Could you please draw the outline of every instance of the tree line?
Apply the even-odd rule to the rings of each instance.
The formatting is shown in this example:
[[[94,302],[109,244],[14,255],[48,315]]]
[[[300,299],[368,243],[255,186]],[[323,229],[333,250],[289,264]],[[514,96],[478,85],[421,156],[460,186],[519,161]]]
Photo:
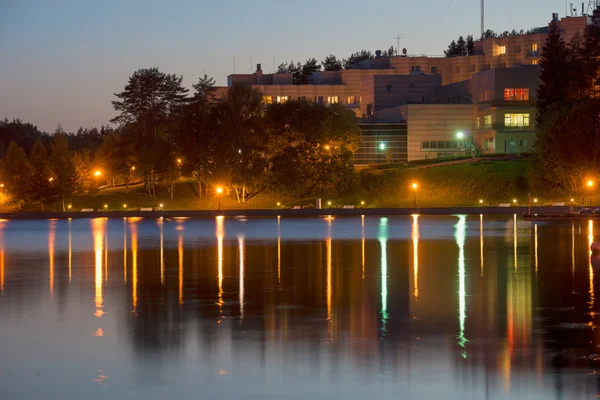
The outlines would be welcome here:
[[[102,183],[124,184],[128,190],[131,183],[139,183],[147,196],[168,195],[173,199],[176,181],[192,178],[197,184],[194,191],[197,196],[204,196],[218,185],[230,189],[239,202],[244,202],[264,191],[276,192],[284,198],[335,194],[346,190],[353,184],[353,154],[358,148],[359,130],[354,113],[340,105],[324,105],[303,101],[290,101],[280,104],[265,104],[261,92],[246,86],[231,87],[223,98],[217,98],[213,79],[203,75],[194,86],[192,93],[182,85],[182,77],[161,72],[158,68],[136,70],[112,103],[117,115],[112,121],[116,128],[84,129],[69,135],[60,128],[52,134],[40,132],[34,126],[17,121],[0,123],[0,134],[4,128],[13,133],[0,140],[6,149],[0,162],[0,182],[5,186],[1,189],[16,203],[59,201],[64,209],[66,199],[75,194],[95,195]]]
[[[446,57],[465,56],[470,56],[475,54],[475,41],[473,35],[469,35],[465,39],[462,35],[457,40],[453,40],[448,46],[447,50],[443,50]],[[535,34],[544,32],[545,28],[532,28],[526,31],[522,30],[518,31],[514,30],[510,31],[505,31],[501,33],[497,33],[494,31],[489,29],[484,32],[483,33],[478,40],[484,40],[490,38],[496,38],[527,35]]]
[[[342,59],[338,59],[334,54],[329,54],[320,64],[316,58],[310,58],[303,63],[293,61],[281,63],[277,68],[277,73],[293,74],[293,84],[308,84],[310,75],[322,71],[335,71],[352,69],[356,64],[366,60],[374,59],[376,55],[372,52],[367,50],[362,50],[352,53],[348,58]],[[381,52],[381,58],[387,58],[393,56],[394,52],[393,46],[386,51],[376,50]]]
[[[535,183],[543,190],[573,194],[585,192],[584,183],[590,180],[598,180],[600,171],[600,7],[594,11],[591,24],[586,27],[583,35],[576,34],[568,44],[562,38],[558,22],[554,21],[550,24],[548,36],[539,61],[542,82],[537,91],[537,113],[536,117],[538,130],[534,165],[532,172]]]

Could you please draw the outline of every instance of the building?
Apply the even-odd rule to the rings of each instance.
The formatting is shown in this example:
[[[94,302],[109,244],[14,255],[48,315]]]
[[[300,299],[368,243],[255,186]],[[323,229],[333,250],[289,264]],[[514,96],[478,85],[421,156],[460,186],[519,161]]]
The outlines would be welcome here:
[[[540,83],[538,62],[549,29],[545,27],[534,30],[535,33],[484,39],[476,42],[474,54],[469,56],[447,57],[413,56],[385,57],[378,51],[375,58],[355,64],[352,69],[320,72],[309,77],[309,84],[294,85],[291,74],[264,74],[259,63],[254,74],[236,74],[228,76],[228,85],[250,85],[263,93],[265,103],[285,102],[292,99],[312,101],[323,104],[342,104],[355,112],[363,133],[359,150],[355,156],[355,165],[396,162],[479,153],[519,153],[531,151],[535,138],[535,112],[536,90]],[[582,32],[591,19],[587,16],[562,18],[559,22],[564,39],[568,42],[578,32]]]

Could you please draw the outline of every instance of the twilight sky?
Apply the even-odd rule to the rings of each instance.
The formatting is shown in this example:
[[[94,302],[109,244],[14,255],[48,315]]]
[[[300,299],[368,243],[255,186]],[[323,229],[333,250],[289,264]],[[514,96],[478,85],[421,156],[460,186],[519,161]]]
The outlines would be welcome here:
[[[271,72],[275,56],[275,65],[287,60],[324,59],[330,52],[343,59],[356,50],[386,48],[397,43],[392,37],[399,33],[405,35],[399,47],[406,47],[410,54],[440,55],[450,41],[461,35],[480,34],[479,0],[380,0],[373,2],[362,0],[220,0],[177,0],[172,2],[148,0],[110,0],[92,1],[70,0],[0,0],[0,118],[18,118],[36,125],[42,130],[53,131],[59,123],[67,131],[104,124],[115,115],[110,102],[114,93],[122,90],[132,72],[140,68],[158,66],[162,71],[184,76],[184,84],[189,88],[204,71],[221,85],[225,85],[227,75],[233,73],[233,56],[236,56],[236,73],[250,73],[250,63],[262,63],[264,73]],[[486,27],[498,31],[527,28],[547,25],[553,11],[565,15],[564,0],[487,0]]]

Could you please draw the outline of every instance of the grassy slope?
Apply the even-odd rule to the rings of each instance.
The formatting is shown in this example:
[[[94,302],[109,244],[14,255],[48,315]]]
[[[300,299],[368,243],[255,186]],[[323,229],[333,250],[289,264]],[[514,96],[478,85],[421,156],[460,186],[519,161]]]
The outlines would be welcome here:
[[[530,163],[527,159],[514,161],[493,161],[418,169],[395,168],[384,170],[367,169],[359,172],[356,189],[351,194],[337,198],[322,198],[324,208],[328,201],[332,201],[332,206],[355,204],[365,201],[367,207],[413,207],[413,197],[412,182],[418,182],[417,201],[419,207],[456,206],[476,206],[480,198],[490,205],[511,202],[514,198],[518,199],[520,204],[527,204],[529,191],[528,176]],[[174,200],[169,199],[166,193],[157,199],[153,199],[143,194],[140,186],[127,195],[124,188],[103,189],[98,196],[75,196],[67,201],[72,204],[72,209],[91,208],[101,209],[107,203],[109,210],[120,210],[125,203],[128,209],[134,209],[142,207],[156,207],[162,202],[166,209],[218,209],[218,198],[214,195],[198,198],[192,189],[193,183],[182,182],[177,184]],[[222,207],[228,209],[260,209],[275,208],[277,202],[282,200],[270,193],[261,194],[244,204],[237,203],[234,192],[221,197]],[[295,205],[314,205],[314,198],[287,203],[283,202],[283,206],[288,207]],[[530,193],[535,197],[539,197],[542,202],[561,201],[568,200],[563,198],[546,198],[535,193]],[[27,210],[41,210],[40,206],[37,204],[28,206]],[[53,209],[52,205],[46,205],[45,210]],[[57,204],[57,211],[61,207]]]

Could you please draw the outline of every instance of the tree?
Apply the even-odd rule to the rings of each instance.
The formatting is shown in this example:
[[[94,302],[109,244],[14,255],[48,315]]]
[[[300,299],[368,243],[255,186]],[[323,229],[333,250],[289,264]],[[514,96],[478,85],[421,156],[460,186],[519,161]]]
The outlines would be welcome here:
[[[302,66],[300,62],[294,63],[294,61],[290,61],[289,63],[283,63],[278,66],[277,73],[286,74],[291,74],[293,79],[293,84],[299,84],[301,80]]]
[[[458,48],[457,43],[453,40],[449,45],[447,50],[444,51],[444,55],[447,57],[453,57],[457,55],[458,53]]]
[[[372,51],[361,50],[361,51],[354,53],[351,54],[348,58],[343,60],[342,62],[344,69],[352,69],[354,65],[361,62],[366,60],[373,59],[374,55],[370,52]]]
[[[569,73],[567,78],[569,87],[567,100],[574,101],[579,101],[585,98],[591,88],[589,81],[589,78],[586,73],[586,57],[584,43],[582,36],[577,32],[573,37],[567,48],[567,52],[566,59]]]
[[[93,173],[93,164],[90,152],[87,149],[82,151],[78,151],[73,154],[74,177],[74,181],[73,183],[75,191],[81,193],[89,192],[92,187],[93,179],[92,177]],[[106,170],[104,172],[106,175]]]
[[[342,62],[336,58],[336,56],[332,54],[331,54],[325,58],[326,59],[322,61],[322,66],[324,71],[338,71],[342,69]]]
[[[493,30],[488,29],[482,34],[480,39],[482,40],[490,38],[494,38],[498,36],[497,35]]]
[[[475,54],[475,44],[474,40],[473,35],[468,35],[466,41],[466,47],[467,55],[469,55],[470,56]]]
[[[539,126],[542,124],[546,112],[553,104],[562,102],[567,97],[569,84],[568,73],[567,50],[563,39],[562,38],[558,21],[554,20],[549,24],[549,32],[539,62],[541,83],[537,90],[537,115],[536,120]]]
[[[595,98],[600,97],[600,6],[594,10],[591,20],[592,23],[587,26],[584,35],[584,59],[585,79],[587,80],[590,87],[590,95]]]
[[[20,210],[22,202],[27,201],[30,197],[30,187],[29,182],[32,176],[32,168],[23,149],[17,146],[16,142],[11,141],[8,147],[5,159],[3,165],[3,181],[5,185],[5,189],[9,193],[13,200],[17,203]]]
[[[51,181],[52,179],[50,165],[48,158],[48,152],[39,140],[33,146],[29,159],[32,169],[32,175],[29,181],[30,183],[30,191],[32,199],[40,201],[43,211],[43,202],[49,198],[52,194]]]
[[[146,188],[151,195],[155,196],[154,185],[159,164],[165,165],[169,161],[164,159],[164,152],[160,152],[160,146],[164,144],[167,134],[164,128],[187,101],[186,97],[188,92],[182,85],[182,77],[178,77],[174,74],[166,74],[161,72],[156,68],[138,70],[131,76],[123,92],[114,94],[120,100],[112,101],[114,109],[120,113],[113,121],[129,127],[128,132],[132,134],[132,143],[140,164],[140,171],[143,175]]]
[[[73,162],[72,156],[68,148],[68,144],[66,135],[56,132],[53,140],[51,144],[50,163],[54,179],[52,183],[61,198],[63,212],[65,209],[65,196],[72,194],[74,189],[74,184],[76,180],[75,175],[75,168]]]
[[[467,55],[467,51],[466,42],[462,35],[461,35],[456,43],[457,49],[457,54],[455,55],[461,56],[465,56]]]
[[[318,72],[321,70],[321,66],[315,58],[311,58],[306,61],[302,67],[301,72],[299,84],[309,84],[309,77],[313,74]]]

